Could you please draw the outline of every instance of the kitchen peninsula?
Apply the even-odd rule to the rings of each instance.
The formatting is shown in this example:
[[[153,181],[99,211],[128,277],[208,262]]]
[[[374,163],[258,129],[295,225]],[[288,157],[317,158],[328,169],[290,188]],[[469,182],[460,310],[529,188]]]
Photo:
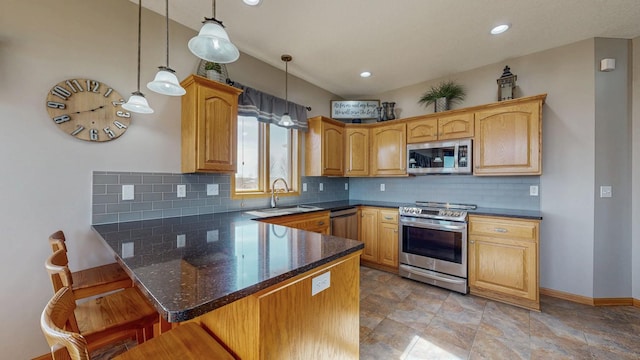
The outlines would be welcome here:
[[[153,303],[163,319],[171,323],[190,321],[198,322],[222,341],[230,350],[243,359],[288,358],[322,359],[327,358],[357,359],[359,355],[359,259],[363,246],[361,242],[255,221],[251,216],[238,212],[233,212],[98,225],[92,226],[139,287]]]

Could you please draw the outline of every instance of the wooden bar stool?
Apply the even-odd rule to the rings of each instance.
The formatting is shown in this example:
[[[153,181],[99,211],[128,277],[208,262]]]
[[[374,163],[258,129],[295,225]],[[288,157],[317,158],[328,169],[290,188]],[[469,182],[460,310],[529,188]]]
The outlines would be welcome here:
[[[93,299],[87,300],[75,306],[76,297],[73,290],[68,292],[74,303],[73,310],[67,318],[69,328],[73,331],[81,334],[88,344],[89,352],[107,344],[129,338],[136,338],[139,344],[153,337],[153,325],[159,321],[159,315],[153,307],[136,287],[131,287]],[[66,264],[66,252],[61,249],[51,255],[45,263],[45,267],[50,275],[54,291],[56,292],[65,287],[72,289],[73,279]]]
[[[104,265],[90,268],[73,272],[71,274],[73,281],[73,288],[76,299],[79,299],[97,295],[119,289],[133,286],[132,280],[118,263],[111,263]],[[66,240],[63,231],[59,230],[49,236],[49,243],[54,253],[62,248],[67,253]],[[64,265],[68,265],[68,260]]]
[[[114,358],[120,360],[134,360],[142,359],[167,360],[182,359],[188,360],[210,359],[229,360],[236,359],[202,328],[194,323],[187,323],[177,327],[126,352]],[[41,328],[50,347],[53,359],[91,360],[86,338],[77,332],[65,330],[65,326],[72,318],[76,305],[73,293],[68,287],[62,287],[47,304],[41,316]]]

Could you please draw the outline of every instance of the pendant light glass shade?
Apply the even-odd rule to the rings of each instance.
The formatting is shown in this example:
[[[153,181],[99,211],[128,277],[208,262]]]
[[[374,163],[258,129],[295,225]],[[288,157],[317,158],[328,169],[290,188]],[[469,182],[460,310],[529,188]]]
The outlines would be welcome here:
[[[147,88],[155,92],[163,95],[174,96],[181,96],[185,94],[186,90],[180,85],[178,80],[175,74],[174,70],[164,66],[161,66],[153,81],[147,84]]]
[[[150,114],[155,112],[149,105],[146,99],[142,93],[138,92],[133,92],[132,94],[126,103],[122,105],[122,108],[128,111],[144,114]]]
[[[198,57],[205,60],[222,64],[236,61],[239,57],[239,51],[236,46],[232,44],[226,32],[220,23],[217,20],[207,19],[206,20],[198,35],[189,41],[188,46],[191,52]]]
[[[165,1],[166,11],[165,19],[166,23],[166,66],[161,66],[153,81],[147,84],[147,88],[162,95],[175,96],[182,96],[187,92],[179,83],[174,70],[169,67],[169,11],[168,0]]]
[[[282,117],[280,119],[278,123],[278,125],[286,127],[294,125],[292,119],[288,113],[284,113]]]
[[[145,97],[140,91],[140,80],[141,46],[141,16],[142,0],[139,0],[138,23],[138,44],[137,53],[138,57],[137,64],[137,91],[131,93],[132,94],[126,103],[122,105],[122,108],[128,111],[136,113],[146,114],[150,114],[154,112],[154,111],[149,105]]]

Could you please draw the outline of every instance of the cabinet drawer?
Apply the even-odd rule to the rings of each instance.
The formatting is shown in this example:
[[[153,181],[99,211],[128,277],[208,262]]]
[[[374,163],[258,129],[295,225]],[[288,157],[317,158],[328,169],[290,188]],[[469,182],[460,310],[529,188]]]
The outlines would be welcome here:
[[[515,238],[533,240],[537,240],[538,236],[538,222],[534,220],[522,220],[492,217],[469,216],[469,235],[481,235],[494,237]]]
[[[385,210],[381,209],[380,212],[380,217],[379,221],[383,223],[392,223],[397,224],[398,222],[398,211],[396,210]]]

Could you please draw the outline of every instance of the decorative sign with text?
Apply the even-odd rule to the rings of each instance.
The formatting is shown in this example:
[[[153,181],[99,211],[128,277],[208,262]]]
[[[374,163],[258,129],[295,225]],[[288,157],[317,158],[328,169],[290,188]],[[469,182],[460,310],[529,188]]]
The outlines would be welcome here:
[[[352,100],[350,101],[331,101],[331,118],[340,119],[378,119],[378,113],[377,109],[380,105],[380,100]]]

